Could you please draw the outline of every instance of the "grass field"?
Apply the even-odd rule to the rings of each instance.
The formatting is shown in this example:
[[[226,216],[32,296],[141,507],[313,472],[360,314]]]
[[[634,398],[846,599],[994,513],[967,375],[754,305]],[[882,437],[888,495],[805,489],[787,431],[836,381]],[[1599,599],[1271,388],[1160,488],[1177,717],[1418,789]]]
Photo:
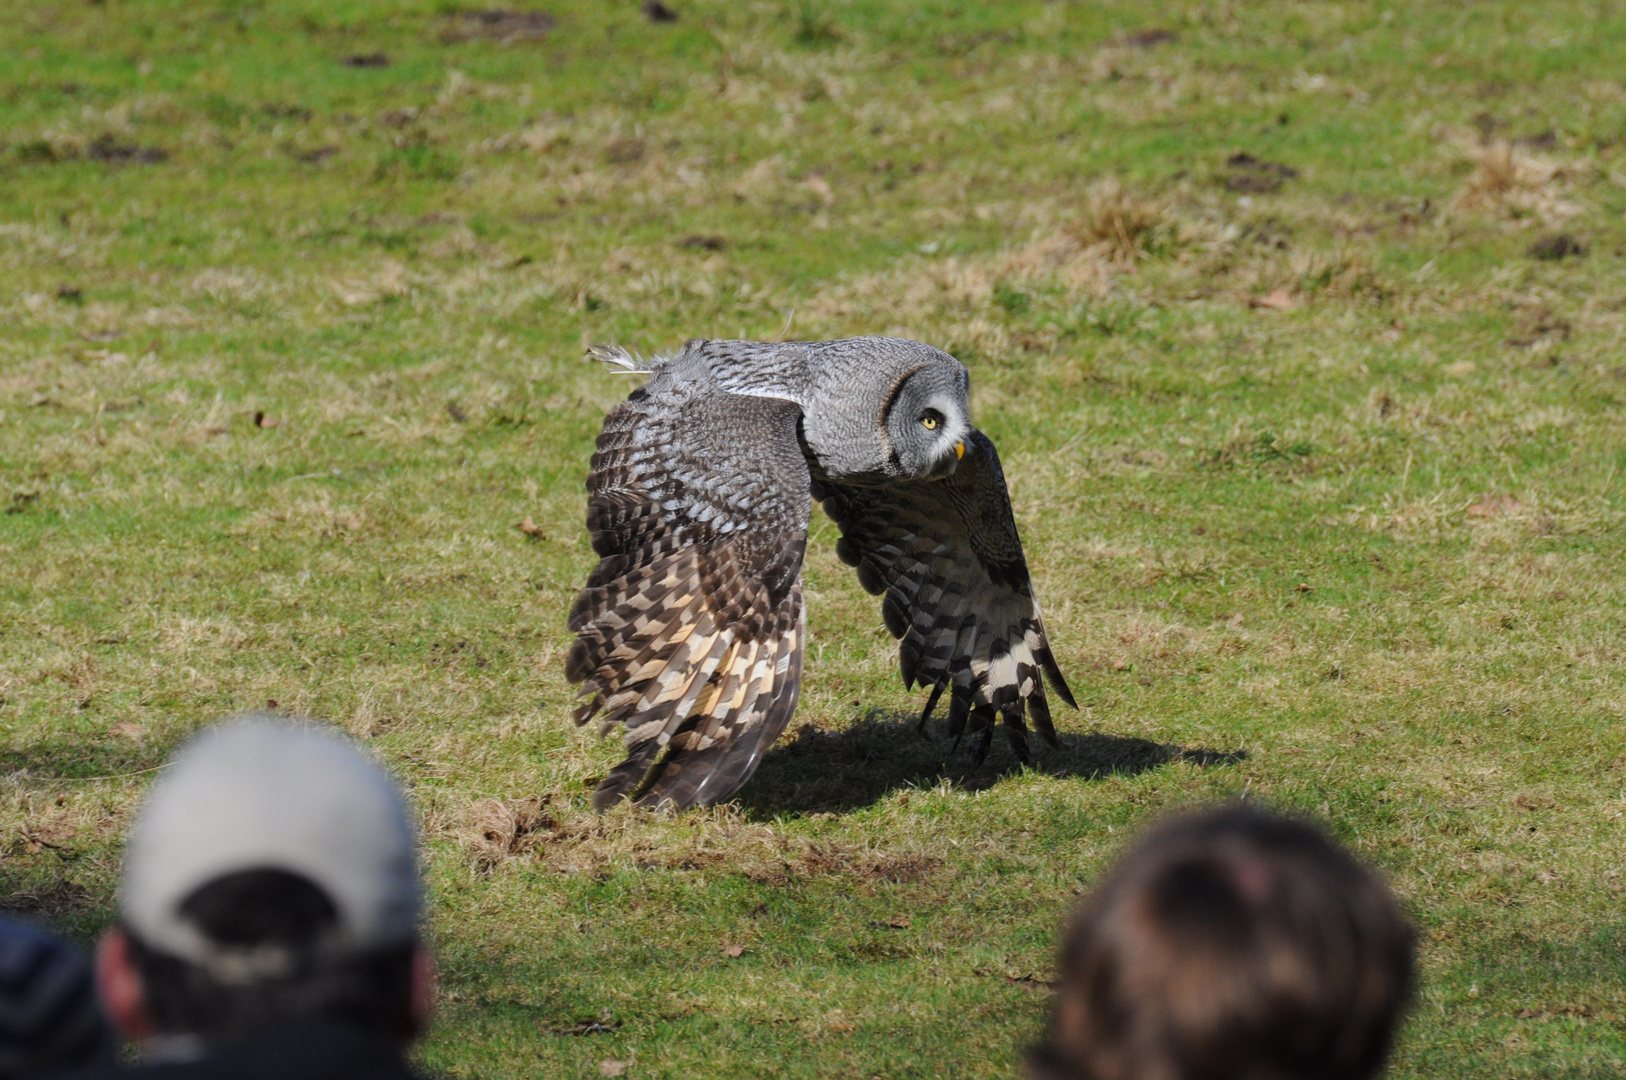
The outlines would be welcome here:
[[[1424,980],[1393,1076],[1611,1078],[1626,1070],[1626,498],[1626,3],[1005,3],[667,0],[676,21],[651,20],[635,2],[545,2],[548,18],[494,17],[422,0],[9,0],[0,17],[0,893],[85,938],[110,920],[121,837],[146,783],[180,739],[223,713],[267,704],[329,720],[369,742],[408,783],[423,823],[445,992],[422,1062],[454,1076],[706,1076],[1009,1076],[1043,1022],[1058,921],[1141,823],[1175,807],[1242,794],[1315,817],[1390,876],[1421,930]],[[582,525],[586,461],[603,411],[629,388],[582,359],[591,341],[657,351],[691,336],[821,337],[906,334],[952,350],[971,367],[978,423],[999,443],[1053,641],[1082,709],[1057,717],[1065,745],[1024,772],[1000,742],[983,770],[914,735],[891,640],[816,511],[807,574],[810,639],[799,718],[734,805],[674,818],[588,809],[590,784],[621,755],[568,721],[565,612],[593,560]]]

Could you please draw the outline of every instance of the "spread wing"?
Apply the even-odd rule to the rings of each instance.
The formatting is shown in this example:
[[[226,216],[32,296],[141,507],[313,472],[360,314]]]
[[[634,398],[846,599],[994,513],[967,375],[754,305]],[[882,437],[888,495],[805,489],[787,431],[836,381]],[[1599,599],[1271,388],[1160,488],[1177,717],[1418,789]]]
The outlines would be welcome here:
[[[1002,717],[1014,748],[1024,761],[1030,760],[1023,711],[1050,745],[1057,745],[1043,679],[1067,705],[1077,707],[1050,650],[993,442],[980,432],[972,431],[957,470],[947,479],[904,482],[877,487],[844,486],[825,479],[816,483],[814,493],[843,534],[836,550],[871,594],[883,596],[882,613],[889,631],[900,640],[899,658],[904,684],[932,687],[921,720],[923,726],[946,687],[950,690],[949,729],[957,743],[970,723],[979,763],[988,751],[995,713]]]
[[[588,478],[588,527],[600,561],[574,605],[568,626],[578,635],[566,662],[567,677],[582,684],[574,719],[579,725],[598,715],[602,733],[624,724],[629,756],[598,785],[593,801],[600,810],[630,795],[644,805],[682,808],[725,800],[745,782],[795,711],[804,638],[800,575],[810,503],[810,476],[796,436],[800,410],[789,401],[728,395],[710,384],[657,376],[607,415]]]

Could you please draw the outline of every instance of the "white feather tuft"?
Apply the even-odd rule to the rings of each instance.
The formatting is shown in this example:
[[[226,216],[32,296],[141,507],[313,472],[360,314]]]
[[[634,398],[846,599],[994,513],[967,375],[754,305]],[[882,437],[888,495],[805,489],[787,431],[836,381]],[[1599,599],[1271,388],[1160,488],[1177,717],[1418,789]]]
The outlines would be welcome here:
[[[639,355],[619,346],[603,344],[597,344],[590,347],[588,351],[589,355],[611,367],[614,374],[643,374],[656,369]]]

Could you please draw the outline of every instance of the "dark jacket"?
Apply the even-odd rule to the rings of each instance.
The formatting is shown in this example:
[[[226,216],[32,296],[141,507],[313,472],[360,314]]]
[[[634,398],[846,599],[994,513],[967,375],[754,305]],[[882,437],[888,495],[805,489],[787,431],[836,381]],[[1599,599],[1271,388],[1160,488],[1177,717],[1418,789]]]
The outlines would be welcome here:
[[[407,1066],[400,1049],[380,1038],[350,1026],[317,1020],[300,1020],[261,1029],[214,1044],[200,1057],[191,1061],[125,1065],[111,1064],[67,1074],[61,1080],[263,1080],[422,1080],[422,1076]]]

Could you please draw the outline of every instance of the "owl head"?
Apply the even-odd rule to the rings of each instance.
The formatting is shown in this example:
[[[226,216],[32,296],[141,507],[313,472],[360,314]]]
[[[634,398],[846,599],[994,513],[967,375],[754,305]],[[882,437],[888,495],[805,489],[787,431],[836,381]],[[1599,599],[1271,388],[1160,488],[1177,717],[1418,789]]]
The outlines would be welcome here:
[[[971,429],[968,413],[968,374],[962,364],[945,354],[939,354],[943,360],[926,364],[904,377],[898,386],[885,415],[884,438],[901,474],[914,479],[951,475],[965,452],[965,441]]]
[[[814,389],[804,413],[804,436],[821,470],[831,477],[857,481],[937,478],[951,475],[958,464],[972,429],[969,413],[969,373],[953,356],[923,343],[894,338],[866,337],[803,344]]]

